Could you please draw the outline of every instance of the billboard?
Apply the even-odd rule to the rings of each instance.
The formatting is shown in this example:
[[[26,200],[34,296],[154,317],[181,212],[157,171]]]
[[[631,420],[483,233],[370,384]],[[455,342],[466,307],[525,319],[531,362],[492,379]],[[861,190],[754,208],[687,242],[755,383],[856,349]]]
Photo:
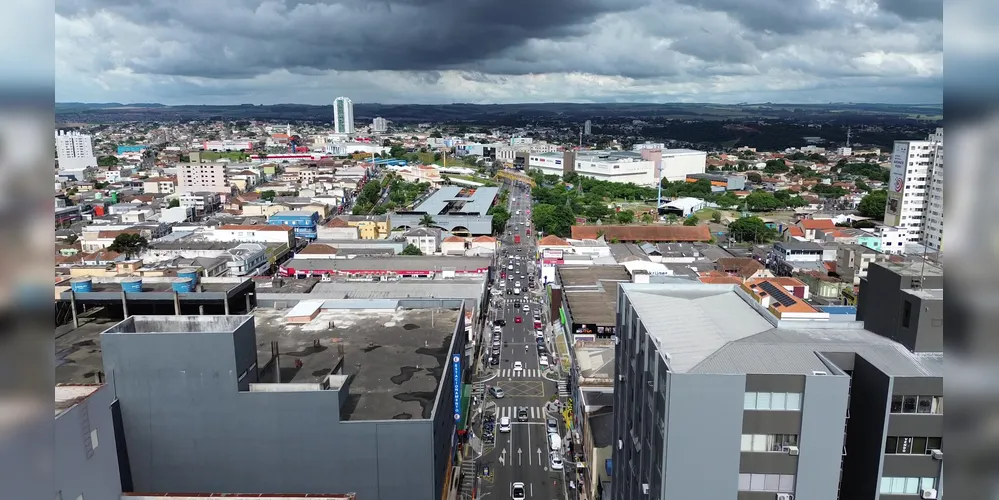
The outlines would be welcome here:
[[[900,221],[900,213],[905,180],[909,144],[906,142],[899,142],[894,145],[892,156],[889,181],[887,189],[888,194],[884,221],[886,225],[893,226],[897,226]]]
[[[542,259],[549,260],[547,259],[556,260],[561,260],[563,257],[563,250],[559,249],[544,249],[542,253]]]

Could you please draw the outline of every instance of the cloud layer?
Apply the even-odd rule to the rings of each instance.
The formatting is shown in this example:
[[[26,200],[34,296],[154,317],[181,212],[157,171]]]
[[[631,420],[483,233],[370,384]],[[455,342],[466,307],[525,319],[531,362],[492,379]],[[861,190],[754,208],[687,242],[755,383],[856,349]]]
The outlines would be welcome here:
[[[59,0],[56,9],[56,96],[58,101],[200,103],[329,103],[337,95],[349,95],[357,102],[410,103],[473,102],[673,102],[940,102],[942,89],[942,0],[404,0],[375,2],[364,0],[311,2],[304,0]]]

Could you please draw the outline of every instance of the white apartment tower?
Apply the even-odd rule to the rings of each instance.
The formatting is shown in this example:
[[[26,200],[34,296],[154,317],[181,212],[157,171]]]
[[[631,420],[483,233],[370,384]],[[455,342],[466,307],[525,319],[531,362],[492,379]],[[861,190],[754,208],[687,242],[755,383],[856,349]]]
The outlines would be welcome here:
[[[888,189],[888,201],[885,211],[885,224],[904,228],[908,233],[906,241],[925,245],[929,250],[942,251],[944,206],[943,192],[944,170],[943,128],[938,128],[924,141],[896,141],[893,148],[891,172]]]
[[[341,96],[334,99],[334,129],[336,134],[354,134],[354,125],[353,104],[351,99]]]
[[[584,127],[583,134],[588,136],[593,134],[592,133],[592,124],[591,120],[586,120],[584,123]]]
[[[372,131],[376,133],[383,133],[387,131],[387,120],[381,117],[377,117],[373,119],[372,126]]]
[[[83,172],[86,168],[97,168],[97,160],[93,152],[91,136],[75,131],[56,131],[55,135],[56,149],[56,156],[59,162],[59,171],[63,174],[76,176],[78,180],[82,180]]]
[[[225,163],[187,163],[178,165],[177,185],[176,192],[181,193],[192,193],[209,192],[227,195],[231,193],[231,187]]]

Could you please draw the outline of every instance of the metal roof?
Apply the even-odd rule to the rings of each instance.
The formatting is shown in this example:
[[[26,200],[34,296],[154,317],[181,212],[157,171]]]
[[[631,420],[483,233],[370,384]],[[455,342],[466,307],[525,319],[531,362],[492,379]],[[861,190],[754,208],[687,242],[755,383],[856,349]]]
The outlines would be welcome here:
[[[455,186],[444,186],[432,194],[415,208],[414,212],[422,212],[432,215],[463,214],[476,214],[485,215],[499,191],[499,188],[493,187],[466,188]],[[454,202],[465,202],[459,206],[453,205]],[[467,196],[458,196],[463,193]]]

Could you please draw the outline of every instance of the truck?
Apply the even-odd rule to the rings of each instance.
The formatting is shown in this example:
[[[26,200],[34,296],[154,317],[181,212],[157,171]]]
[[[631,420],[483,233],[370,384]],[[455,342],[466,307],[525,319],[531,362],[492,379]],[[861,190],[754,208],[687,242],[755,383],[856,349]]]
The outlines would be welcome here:
[[[521,236],[519,235],[515,235],[514,238],[514,243],[516,244],[520,244],[521,242]]]

